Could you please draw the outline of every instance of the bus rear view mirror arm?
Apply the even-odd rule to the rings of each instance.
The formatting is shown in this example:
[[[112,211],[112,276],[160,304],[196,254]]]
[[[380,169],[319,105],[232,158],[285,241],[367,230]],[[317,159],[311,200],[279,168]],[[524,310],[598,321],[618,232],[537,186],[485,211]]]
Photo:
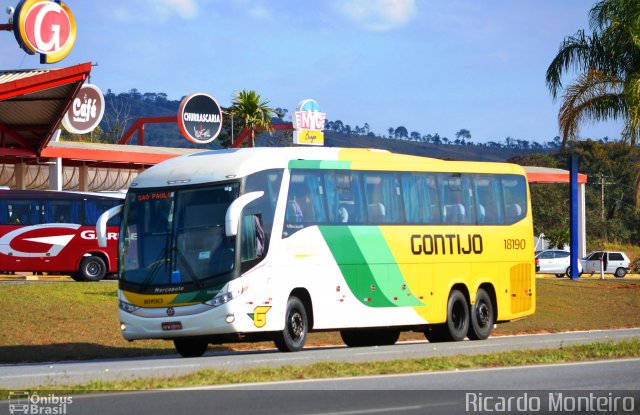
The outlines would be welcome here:
[[[245,206],[264,195],[264,191],[255,191],[257,192],[252,192],[242,195],[232,202],[227,210],[225,218],[225,232],[227,237],[237,236],[241,213]]]
[[[98,219],[96,226],[96,233],[99,247],[107,247],[107,222],[113,217],[119,214],[123,210],[123,205],[118,205],[104,212]]]

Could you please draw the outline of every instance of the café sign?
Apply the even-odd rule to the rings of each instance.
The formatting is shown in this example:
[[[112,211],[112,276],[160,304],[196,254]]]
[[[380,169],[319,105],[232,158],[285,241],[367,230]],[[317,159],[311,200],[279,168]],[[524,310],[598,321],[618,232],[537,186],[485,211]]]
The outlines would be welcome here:
[[[197,144],[206,144],[215,140],[219,134],[222,128],[222,110],[215,98],[210,95],[203,93],[195,93],[185,97],[181,102],[178,113],[178,124],[181,134],[190,141]]]
[[[76,25],[73,15],[67,6],[62,1],[36,0],[22,0],[17,6],[14,15],[13,25],[14,35],[21,48],[29,54],[40,54],[42,63],[55,63],[66,57],[74,46],[76,38]]]
[[[84,134],[93,131],[99,124],[102,119],[105,109],[105,100],[101,91],[97,86],[90,84],[84,84],[74,98],[70,107],[65,114],[62,123],[65,129],[71,133],[80,134]]]
[[[294,113],[293,122],[294,133],[293,134],[293,144],[314,145],[320,146],[324,145],[324,135],[323,131],[326,118],[326,113],[321,112],[318,103],[311,99],[305,99],[299,103]]]

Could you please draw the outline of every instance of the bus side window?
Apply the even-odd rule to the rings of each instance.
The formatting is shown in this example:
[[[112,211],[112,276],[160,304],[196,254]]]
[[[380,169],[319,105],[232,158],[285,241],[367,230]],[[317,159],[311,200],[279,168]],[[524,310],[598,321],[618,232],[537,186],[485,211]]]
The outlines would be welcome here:
[[[504,201],[505,220],[507,224],[512,224],[524,218],[527,213],[527,203],[526,182],[524,177],[514,175],[501,178]]]
[[[5,225],[10,223],[10,215],[9,206],[6,200],[0,200],[0,225]]]
[[[474,175],[473,180],[477,203],[476,207],[478,224],[495,225],[503,224],[503,219],[501,202],[502,198],[500,182],[495,175],[485,174]]]
[[[34,200],[30,200],[12,201],[8,201],[10,213],[10,218],[9,220],[11,224],[22,225],[31,225],[40,223],[39,212],[40,214],[40,204]]]
[[[322,179],[322,172],[314,171],[295,171],[291,175],[286,207],[285,212],[285,226],[283,232],[285,237],[290,235],[306,226],[310,226],[327,223],[327,215],[325,207],[324,194],[324,187]]]
[[[370,224],[398,224],[403,222],[403,212],[402,201],[400,193],[400,186],[395,174],[385,173],[363,173],[365,195],[367,203],[368,220]]]

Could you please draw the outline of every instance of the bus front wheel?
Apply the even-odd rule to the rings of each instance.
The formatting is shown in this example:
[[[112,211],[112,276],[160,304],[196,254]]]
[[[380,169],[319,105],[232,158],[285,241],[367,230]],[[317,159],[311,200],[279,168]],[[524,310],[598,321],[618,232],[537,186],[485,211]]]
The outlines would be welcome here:
[[[81,262],[79,271],[79,275],[83,280],[88,281],[94,282],[99,281],[105,276],[106,272],[106,265],[103,259],[97,256],[90,255],[84,258]]]
[[[192,338],[180,338],[174,340],[174,345],[178,353],[183,357],[189,358],[194,357],[200,357],[204,355],[208,346],[208,342],[204,340]]]
[[[290,297],[287,302],[285,317],[285,326],[283,331],[275,334],[274,338],[274,342],[279,351],[286,352],[293,352],[302,350],[306,341],[308,330],[308,320],[306,310],[301,300],[296,297]]]
[[[494,322],[494,308],[490,297],[484,289],[481,288],[477,291],[475,304],[470,308],[471,322],[468,333],[469,340],[483,340],[489,337],[492,331]]]

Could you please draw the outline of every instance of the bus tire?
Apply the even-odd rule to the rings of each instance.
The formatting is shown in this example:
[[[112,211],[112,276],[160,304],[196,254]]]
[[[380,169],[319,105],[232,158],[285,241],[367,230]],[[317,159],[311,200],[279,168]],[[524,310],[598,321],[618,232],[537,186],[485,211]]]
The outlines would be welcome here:
[[[425,330],[424,334],[427,340],[432,343],[442,342],[447,340],[445,337],[444,332],[446,328],[444,324],[434,324],[436,325],[431,325]]]
[[[359,330],[341,330],[340,334],[343,341],[348,347],[387,346],[385,345],[392,345],[396,343],[400,334],[399,330],[389,329],[363,329]]]
[[[624,268],[619,268],[615,270],[614,276],[617,278],[624,278],[627,272],[626,271]]]
[[[308,332],[308,320],[306,310],[302,302],[299,298],[291,296],[288,300],[285,315],[285,326],[283,332],[277,332],[274,336],[274,342],[277,348],[282,352],[294,352],[302,350],[304,346]]]
[[[105,276],[106,272],[106,265],[103,259],[97,256],[92,255],[83,258],[80,265],[79,274],[82,279],[86,281],[94,282],[99,281]]]
[[[195,338],[180,338],[178,339],[174,339],[174,345],[177,351],[181,356],[186,358],[199,357],[203,356],[206,351],[208,346],[208,342],[204,340]]]
[[[442,341],[462,341],[467,335],[470,323],[468,303],[463,293],[458,290],[452,290],[449,296],[447,308],[447,321],[440,327],[442,337]]]
[[[471,340],[483,340],[489,337],[492,332],[495,318],[494,307],[490,297],[484,289],[481,288],[477,291],[475,304],[470,309],[470,325],[467,336]]]

